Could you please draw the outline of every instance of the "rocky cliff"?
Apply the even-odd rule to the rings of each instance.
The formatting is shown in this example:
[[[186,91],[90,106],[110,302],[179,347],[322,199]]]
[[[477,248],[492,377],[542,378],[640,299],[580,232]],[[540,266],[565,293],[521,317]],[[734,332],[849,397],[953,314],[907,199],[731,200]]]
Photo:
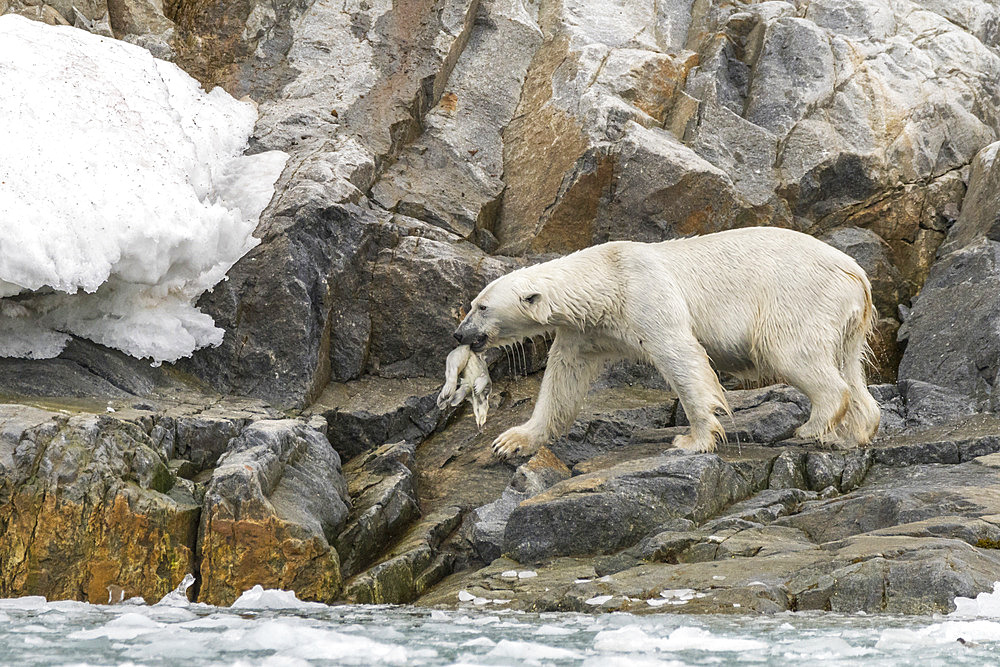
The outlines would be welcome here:
[[[0,0],[0,10],[132,41],[178,63],[202,82],[257,101],[260,113],[249,151],[283,150],[291,155],[255,233],[262,240],[199,305],[227,332],[223,343],[173,367],[155,368],[84,341],[73,341],[57,360],[0,360],[0,593],[101,600],[116,590],[156,598],[194,571],[198,599],[227,604],[252,584],[294,589],[307,599],[509,605],[536,609],[733,610],[821,609],[917,612],[946,609],[955,595],[973,595],[1000,579],[1000,475],[992,455],[1000,450],[995,386],[1000,378],[1000,253],[997,140],[1000,129],[1000,9],[986,0],[813,0],[806,2],[503,0],[169,2],[113,0],[69,4]],[[464,411],[441,413],[433,402],[457,315],[484,283],[515,266],[611,239],[659,240],[747,225],[778,225],[812,233],[856,257],[872,278],[879,319],[872,389],[884,410],[880,439],[864,451],[836,452],[788,439],[808,411],[804,397],[784,387],[734,391],[728,445],[713,455],[678,455],[668,444],[686,421],[674,398],[644,369],[617,367],[604,376],[569,435],[517,468],[491,460],[487,442],[530,410],[545,347],[492,360],[498,402],[483,434]],[[704,595],[670,602],[660,591],[686,588]]]

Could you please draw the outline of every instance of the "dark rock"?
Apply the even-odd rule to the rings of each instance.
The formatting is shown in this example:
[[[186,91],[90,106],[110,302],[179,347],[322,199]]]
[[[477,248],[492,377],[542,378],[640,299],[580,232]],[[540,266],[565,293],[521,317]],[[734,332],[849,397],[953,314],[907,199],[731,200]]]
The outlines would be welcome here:
[[[909,379],[900,381],[900,393],[905,405],[906,424],[910,426],[924,426],[941,424],[962,416],[971,415],[976,412],[976,403],[971,397],[942,386],[916,380]]]
[[[484,563],[490,563],[501,555],[503,549],[505,532],[510,516],[521,502],[538,494],[555,484],[570,477],[570,470],[549,449],[543,447],[527,462],[517,468],[508,487],[503,492],[500,498],[489,504],[475,509],[468,514],[464,528],[467,538],[478,556]]]
[[[993,492],[998,481],[994,473],[974,464],[964,464],[948,466],[915,464],[905,468],[875,468],[869,475],[869,480],[861,489],[839,498],[807,502],[799,513],[778,519],[776,523],[799,528],[817,542],[827,542],[898,525],[944,515],[967,516],[980,516],[997,513],[1000,506]]]
[[[719,419],[726,430],[727,440],[732,443],[773,443],[782,441],[792,437],[796,428],[805,422],[809,413],[809,402],[803,394],[794,388],[782,385],[773,385],[762,389],[729,391],[726,395],[733,413],[732,419],[724,416]],[[682,407],[678,405],[677,425],[685,425],[689,423]]]
[[[808,489],[808,482],[805,467],[806,457],[804,453],[791,450],[785,450],[774,461],[768,483],[770,489]]]
[[[613,551],[637,542],[644,533],[668,519],[679,517],[700,521],[728,505],[747,496],[752,490],[747,482],[732,466],[713,455],[668,456],[628,462],[600,472],[581,475],[557,484],[548,490],[523,502],[515,509],[508,522],[504,537],[504,552],[526,563],[557,555]]]
[[[367,376],[359,380],[346,383],[331,383],[315,403],[309,408],[308,413],[322,416],[326,421],[328,438],[333,446],[345,461],[390,442],[407,441],[420,442],[438,426],[442,415],[435,402],[440,386],[438,379],[422,379],[396,380]]]
[[[872,285],[872,294],[875,307],[882,314],[894,314],[899,304],[908,302],[910,297],[908,289],[898,269],[892,262],[890,255],[891,249],[885,241],[872,231],[855,227],[840,227],[823,234],[820,239],[854,258],[866,273]]]
[[[396,244],[381,250],[374,265],[372,281],[378,287],[370,297],[371,335],[367,352],[367,370],[387,377],[440,376],[443,370],[443,361],[455,344],[452,334],[461,318],[460,313],[483,287],[512,268],[512,263],[484,255],[480,249],[470,244],[459,244],[406,235]]]
[[[345,586],[344,598],[352,602],[370,604],[404,604],[412,601],[451,572],[454,555],[440,552],[441,544],[461,522],[461,509],[451,506],[442,511],[428,515],[413,526],[390,551],[385,559],[356,577]]]
[[[199,308],[209,313],[226,334],[221,347],[202,350],[179,365],[226,392],[262,397],[284,407],[301,407],[315,399],[330,379],[349,379],[362,374],[365,360],[363,350],[370,333],[365,268],[377,253],[378,220],[355,206],[341,206],[325,200],[303,200],[276,209],[262,244],[243,257],[230,271],[227,280],[199,299]]]
[[[974,162],[967,196],[958,220],[951,229],[939,259],[934,265],[908,319],[899,335],[907,340],[907,348],[900,365],[899,378],[938,385],[970,402],[974,408],[995,410],[1000,408],[1000,402],[994,390],[1000,371],[1000,273],[1000,233],[996,232],[997,183],[1000,178],[1000,164],[996,160],[996,144],[982,150]],[[950,396],[943,407],[952,409],[953,414],[967,414],[968,407]],[[961,317],[956,317],[956,308],[961,308]]]
[[[605,454],[613,454],[634,442],[637,435],[641,438],[647,437],[650,430],[666,428],[674,424],[674,413],[678,403],[676,397],[668,392],[642,389],[628,392],[632,403],[639,403],[636,398],[644,399],[638,407],[620,399],[622,392],[610,391],[610,397],[606,393],[601,403],[602,409],[582,411],[567,434],[550,445],[554,454],[568,466],[572,467],[583,461]],[[607,405],[617,403],[622,406],[608,411]]]
[[[401,535],[414,519],[420,516],[413,471],[415,445],[403,442],[386,445],[350,461],[343,471],[348,481],[352,507],[346,526],[335,540],[340,557],[341,569],[345,577],[351,577],[362,570],[390,544]]]

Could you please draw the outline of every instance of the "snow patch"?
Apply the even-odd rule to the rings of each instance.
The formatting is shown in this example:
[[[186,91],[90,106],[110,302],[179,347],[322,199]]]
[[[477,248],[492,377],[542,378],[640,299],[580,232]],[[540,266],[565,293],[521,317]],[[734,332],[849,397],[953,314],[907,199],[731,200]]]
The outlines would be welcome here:
[[[224,332],[193,305],[199,296],[219,282],[238,259],[260,242],[252,234],[288,156],[280,152],[242,156],[257,117],[254,103],[236,101],[219,87],[206,94],[197,82],[172,63],[157,60],[142,48],[68,27],[54,27],[13,15],[0,16],[0,76],[5,90],[0,100],[0,246],[0,356],[55,357],[73,334],[154,362],[174,361],[203,346],[220,344]]]

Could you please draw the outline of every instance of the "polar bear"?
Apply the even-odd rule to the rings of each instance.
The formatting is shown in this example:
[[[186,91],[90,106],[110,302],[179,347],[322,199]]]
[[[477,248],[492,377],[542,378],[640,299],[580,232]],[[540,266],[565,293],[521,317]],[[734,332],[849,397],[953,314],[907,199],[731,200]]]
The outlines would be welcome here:
[[[710,452],[726,434],[715,413],[730,410],[714,368],[744,379],[782,380],[800,389],[811,401],[811,417],[795,431],[799,438],[824,440],[846,447],[869,443],[877,429],[881,412],[866,386],[864,366],[875,315],[869,280],[861,267],[848,255],[806,234],[781,228],[752,227],[657,243],[610,242],[507,274],[483,288],[453,336],[476,352],[546,334],[554,335],[539,396],[530,420],[501,434],[492,445],[497,456],[528,455],[569,429],[593,381],[608,362],[626,358],[651,363],[677,393],[691,425],[690,433],[675,438],[675,446],[698,452]]]

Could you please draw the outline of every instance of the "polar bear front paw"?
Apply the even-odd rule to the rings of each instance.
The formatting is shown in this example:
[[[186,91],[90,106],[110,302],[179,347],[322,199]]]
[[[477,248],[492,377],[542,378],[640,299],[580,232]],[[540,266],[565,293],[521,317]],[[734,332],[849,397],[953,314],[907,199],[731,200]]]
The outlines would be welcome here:
[[[529,430],[521,426],[517,426],[509,429],[496,438],[493,444],[494,454],[501,459],[507,459],[517,455],[528,456],[534,454],[543,443]]]
[[[701,439],[697,439],[689,434],[685,434],[676,436],[673,441],[673,446],[687,451],[696,452],[713,452],[716,448],[716,443],[714,438],[710,437]]]

